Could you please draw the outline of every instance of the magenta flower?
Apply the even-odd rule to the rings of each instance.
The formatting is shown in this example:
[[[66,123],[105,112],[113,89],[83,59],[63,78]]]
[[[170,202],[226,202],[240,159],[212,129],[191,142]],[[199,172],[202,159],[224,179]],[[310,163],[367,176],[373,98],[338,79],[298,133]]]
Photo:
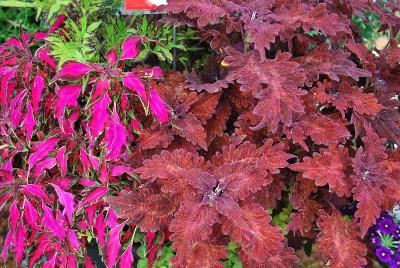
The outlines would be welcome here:
[[[160,97],[158,93],[153,89],[151,89],[150,92],[150,108],[154,116],[161,122],[168,122],[169,118],[169,112],[165,106],[164,102],[163,101]]]
[[[376,249],[376,255],[381,261],[385,263],[389,263],[391,260],[391,250],[390,250],[385,247],[380,247]]]

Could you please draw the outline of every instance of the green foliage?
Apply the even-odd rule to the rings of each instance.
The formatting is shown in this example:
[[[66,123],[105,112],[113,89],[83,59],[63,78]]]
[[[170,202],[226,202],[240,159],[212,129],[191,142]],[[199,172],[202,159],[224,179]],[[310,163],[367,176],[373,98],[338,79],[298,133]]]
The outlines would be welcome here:
[[[144,61],[153,55],[160,61],[163,62],[170,63],[173,59],[173,50],[178,49],[178,55],[177,59],[185,68],[189,60],[189,56],[188,53],[195,50],[188,48],[189,43],[199,39],[194,30],[188,27],[178,27],[176,35],[176,44],[173,39],[173,26],[169,25],[158,25],[156,22],[156,17],[154,17],[143,15],[135,15],[128,21],[123,18],[118,18],[105,25],[104,32],[105,39],[102,47],[106,50],[117,47],[127,36],[132,35],[141,36],[143,48],[136,61]]]
[[[285,235],[289,232],[286,229],[286,227],[290,220],[290,216],[292,209],[292,207],[290,203],[287,203],[287,206],[282,208],[280,211],[276,212],[273,213],[272,219],[272,223],[277,226],[281,227],[284,235]]]
[[[171,266],[169,259],[175,256],[175,254],[172,248],[172,243],[168,243],[170,244],[168,245],[163,246],[161,253],[161,255],[158,259],[153,265],[153,267],[158,268],[167,268]]]
[[[228,247],[227,248],[229,256],[224,262],[226,268],[242,268],[242,264],[238,257],[237,250],[240,246],[238,244],[234,243],[229,243]]]
[[[33,33],[39,31],[44,27],[44,23],[40,21],[36,21],[35,16],[35,10],[31,8],[15,9],[17,8],[8,8],[2,7],[4,8],[0,8],[0,25],[2,26],[0,32],[0,41],[1,43],[13,36],[18,36],[21,30],[27,32]]]
[[[357,26],[359,30],[363,40],[369,49],[374,49],[376,45],[376,40],[380,37],[389,35],[385,32],[378,32],[378,31],[381,26],[379,13],[375,13],[368,11],[370,12],[364,12],[364,18],[357,16],[353,15],[353,21]]]
[[[98,60],[98,56],[96,53],[95,33],[101,22],[99,21],[88,24],[87,16],[83,16],[77,23],[70,19],[66,21],[66,30],[63,30],[64,36],[60,35],[53,35],[47,38],[52,48],[51,53],[59,62],[59,67],[63,65],[67,61],[89,62]]]

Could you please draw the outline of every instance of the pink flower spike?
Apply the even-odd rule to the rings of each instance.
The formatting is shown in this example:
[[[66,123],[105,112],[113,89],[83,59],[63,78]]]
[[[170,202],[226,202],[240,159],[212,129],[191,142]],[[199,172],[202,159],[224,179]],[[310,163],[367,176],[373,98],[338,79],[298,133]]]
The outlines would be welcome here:
[[[149,105],[150,103],[150,108],[154,116],[161,122],[168,122],[169,118],[169,112],[165,106],[164,102],[163,101],[158,94],[154,89],[151,89],[150,92],[150,100]]]
[[[56,80],[60,79],[67,80],[71,80],[71,81],[80,79],[81,78],[88,73],[93,70],[92,67],[89,66],[83,63],[75,62],[68,62],[62,67],[60,71],[54,78]]]
[[[144,84],[142,82],[139,78],[137,78],[135,74],[131,73],[128,73],[127,75],[123,77],[122,82],[123,80],[123,85],[128,89],[132,91],[135,91],[140,98],[145,102],[147,102],[147,97]]]
[[[122,51],[121,60],[133,59],[139,54],[139,50],[137,49],[137,45],[140,40],[140,37],[129,37],[123,42],[122,47]]]
[[[65,215],[68,220],[68,221],[72,226],[73,220],[74,202],[74,195],[65,191],[62,190],[58,185],[52,184],[56,192],[59,199],[60,204],[64,206],[63,214]]]

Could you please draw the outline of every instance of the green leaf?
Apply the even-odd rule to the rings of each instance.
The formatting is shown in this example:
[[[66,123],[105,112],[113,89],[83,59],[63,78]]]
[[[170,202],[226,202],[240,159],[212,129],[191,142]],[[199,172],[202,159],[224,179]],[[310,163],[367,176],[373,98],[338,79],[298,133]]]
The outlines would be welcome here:
[[[140,259],[137,264],[137,268],[147,268],[148,266],[148,260],[146,259]]]
[[[6,0],[4,1],[0,1],[0,6],[3,7],[7,7],[24,8],[35,7],[34,3],[30,2],[19,1],[13,0]]]

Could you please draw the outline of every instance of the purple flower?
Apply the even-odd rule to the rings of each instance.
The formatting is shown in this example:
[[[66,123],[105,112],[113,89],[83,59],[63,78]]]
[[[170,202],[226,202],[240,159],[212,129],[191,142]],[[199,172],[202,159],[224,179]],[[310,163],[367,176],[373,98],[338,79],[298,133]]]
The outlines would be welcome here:
[[[391,234],[394,233],[395,229],[395,225],[391,219],[385,219],[381,221],[377,224],[378,231],[381,233],[387,234]]]
[[[392,220],[392,218],[388,212],[386,211],[382,211],[380,215],[380,219],[379,217],[378,221],[383,220],[387,220],[385,219]]]
[[[395,225],[395,227],[393,233],[393,237],[396,239],[400,239],[400,225]]]
[[[391,261],[391,250],[385,247],[380,247],[376,249],[376,255],[382,262],[387,263]]]
[[[389,264],[389,267],[392,268],[399,268],[400,266],[400,254],[395,254],[393,258],[391,260]]]
[[[381,240],[379,236],[373,236],[371,239],[371,243],[375,246],[377,247],[381,246]]]

